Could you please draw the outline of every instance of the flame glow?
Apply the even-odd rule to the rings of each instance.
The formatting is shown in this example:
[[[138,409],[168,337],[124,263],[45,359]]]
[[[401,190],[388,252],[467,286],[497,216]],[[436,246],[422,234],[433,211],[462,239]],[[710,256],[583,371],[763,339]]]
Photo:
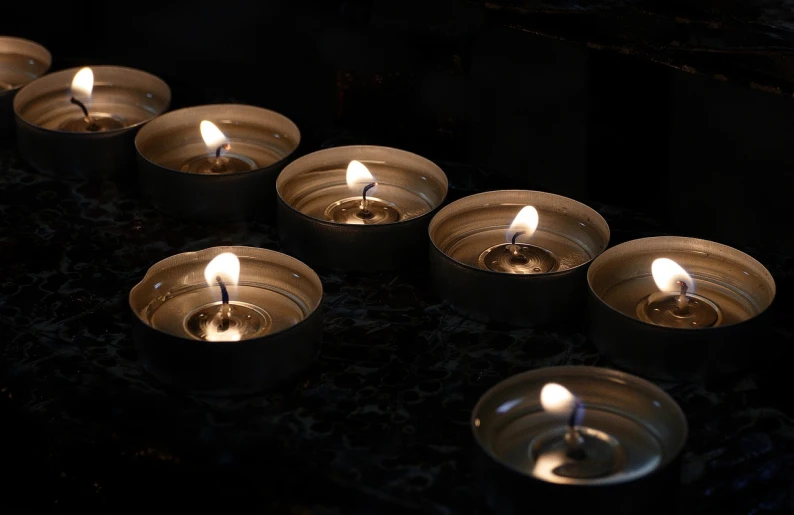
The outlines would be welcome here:
[[[218,255],[208,263],[204,271],[204,275],[208,285],[211,286],[217,285],[217,276],[221,278],[227,286],[237,285],[239,280],[240,268],[240,262],[236,255],[232,253],[227,252]]]
[[[520,210],[509,227],[506,233],[506,241],[510,242],[515,234],[520,231],[526,232],[518,238],[528,239],[533,235],[537,228],[539,223],[539,215],[537,210],[532,206],[526,206]]]
[[[71,84],[71,90],[72,96],[82,99],[90,98],[91,96],[94,84],[94,75],[92,69],[85,67],[79,70],[75,75]]]
[[[547,383],[543,388],[541,392],[540,399],[541,405],[547,412],[559,415],[570,415],[576,407],[576,400],[574,396],[568,389],[561,385],[556,383]]]
[[[220,146],[228,144],[228,139],[218,127],[213,123],[203,119],[200,123],[200,131],[203,139],[208,149],[214,151]]]
[[[679,282],[684,282],[687,286],[687,292],[692,293],[695,289],[695,285],[692,278],[679,264],[672,260],[667,258],[658,258],[653,261],[651,268],[653,278],[660,291],[665,292],[680,292],[681,288]]]
[[[218,324],[210,323],[206,325],[206,333],[204,337],[208,341],[216,342],[227,341],[239,341],[242,335],[238,329],[233,327],[221,332],[218,328]]]
[[[347,185],[350,189],[360,193],[363,188],[369,184],[376,182],[374,177],[363,163],[356,160],[352,160],[347,167],[346,178]],[[369,190],[371,194],[377,189],[377,185]]]

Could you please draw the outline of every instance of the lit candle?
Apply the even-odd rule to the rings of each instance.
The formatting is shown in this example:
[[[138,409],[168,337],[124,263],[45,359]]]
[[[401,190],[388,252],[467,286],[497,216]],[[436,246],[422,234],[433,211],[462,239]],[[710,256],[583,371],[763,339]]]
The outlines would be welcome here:
[[[660,380],[694,380],[736,371],[744,366],[752,348],[746,341],[758,337],[760,328],[754,323],[772,303],[776,290],[775,281],[763,265],[743,252],[715,242],[693,238],[664,236],[632,240],[610,248],[595,259],[588,270],[587,279],[591,294],[588,321],[590,338],[599,350],[617,365]]]
[[[355,197],[347,198],[331,203],[325,211],[325,218],[330,221],[340,223],[361,225],[380,224],[400,221],[402,214],[396,206],[378,198],[372,196],[378,188],[378,182],[366,166],[358,160],[351,160],[347,167],[345,178],[348,187],[352,193],[358,193]]]
[[[108,113],[91,112],[87,106],[91,105],[94,82],[94,75],[92,69],[85,66],[75,74],[71,84],[70,91],[71,95],[70,102],[78,107],[82,113],[82,118],[71,118],[64,121],[59,128],[66,131],[79,132],[83,131],[94,132],[101,132],[111,130],[120,129],[126,126],[123,120],[119,119]]]
[[[313,265],[336,270],[376,272],[409,266],[413,267],[425,261],[427,253],[426,229],[432,214],[444,200],[448,185],[446,176],[438,166],[416,154],[388,147],[355,145],[324,149],[304,156],[286,166],[277,179],[279,237],[285,251],[302,259]]]
[[[722,312],[716,304],[704,297],[695,294],[695,283],[691,276],[676,262],[667,258],[659,258],[653,261],[651,268],[654,281],[660,291],[653,293],[641,301],[637,307],[637,315],[641,320],[662,326],[680,328],[702,328],[718,326],[722,320]]]
[[[145,368],[165,382],[200,390],[254,391],[289,378],[312,362],[319,347],[322,329],[322,285],[316,273],[299,261],[282,253],[256,248],[235,246],[212,248],[169,257],[153,265],[129,294],[130,307],[136,315],[135,338]]]
[[[608,224],[596,211],[574,200],[545,192],[518,190],[501,190],[472,195],[453,202],[441,209],[429,225],[431,267],[435,284],[441,296],[462,314],[483,322],[500,322],[522,326],[538,325],[571,319],[572,313],[580,312],[584,299],[583,283],[588,263],[606,248],[609,238]]]
[[[581,426],[584,416],[584,404],[566,388],[556,383],[548,383],[542,389],[540,399],[543,409],[554,415],[564,417],[566,424],[564,436],[559,433],[553,433],[547,438],[542,438],[534,442],[531,453],[535,463],[533,472],[536,476],[547,478],[551,476],[576,479],[591,479],[603,477],[619,472],[625,465],[625,456],[616,439],[604,432]]]
[[[620,513],[644,513],[657,502],[652,496],[666,495],[664,488],[670,479],[678,482],[677,457],[684,448],[687,436],[687,423],[683,412],[671,397],[654,384],[624,372],[600,367],[578,366],[536,368],[507,378],[484,393],[472,411],[472,429],[475,440],[482,452],[476,463],[482,467],[482,481],[495,513],[530,513],[537,508],[537,499],[554,498],[554,513],[586,513],[594,501],[602,502],[611,493],[620,492]],[[619,485],[626,487],[620,490],[608,489]]]
[[[522,274],[538,274],[553,271],[558,268],[558,261],[552,252],[540,246],[518,241],[521,240],[530,240],[535,233],[539,223],[539,214],[536,208],[532,206],[525,206],[518,213],[505,233],[506,243],[499,244],[488,248],[481,253],[478,259],[478,264],[482,269],[500,272]]]
[[[225,174],[243,171],[248,171],[257,168],[256,162],[247,157],[230,153],[232,146],[225,134],[213,123],[203,119],[199,125],[201,136],[210,154],[192,157],[181,166],[180,171],[207,174]]]

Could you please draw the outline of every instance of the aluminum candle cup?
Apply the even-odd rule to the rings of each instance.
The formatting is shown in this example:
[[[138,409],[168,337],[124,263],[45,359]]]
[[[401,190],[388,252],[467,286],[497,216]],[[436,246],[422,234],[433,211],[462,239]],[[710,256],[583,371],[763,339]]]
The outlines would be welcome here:
[[[277,179],[279,235],[284,249],[315,266],[342,271],[378,271],[425,265],[427,250],[426,229],[432,215],[446,197],[448,185],[444,172],[429,160],[409,152],[387,147],[369,146],[345,146],[318,151],[295,160],[284,169]]]
[[[13,99],[20,88],[24,85],[47,72],[51,65],[52,60],[50,52],[42,46],[34,42],[18,38],[0,36],[0,134],[8,134],[14,126],[13,119]]]
[[[431,269],[438,293],[461,313],[476,320],[487,322],[494,321],[523,326],[542,324],[571,319],[585,300],[585,277],[587,264],[607,247],[610,233],[606,221],[594,210],[569,198],[537,191],[505,190],[477,194],[455,201],[439,211],[429,225]]]
[[[519,374],[496,385],[482,396],[473,411],[472,430],[479,449],[479,465],[487,502],[499,513],[529,513],[542,507],[542,513],[641,513],[650,511],[672,496],[670,490],[677,483],[681,452],[686,442],[688,430],[685,415],[672,398],[650,382],[622,372],[603,368],[582,366],[563,366],[539,369]]]
[[[319,350],[322,326],[320,306],[323,292],[320,280],[314,271],[298,260],[277,252],[257,248],[233,246],[212,248],[172,256],[153,265],[140,283],[130,291],[129,301],[136,318],[135,339],[143,366],[161,381],[194,391],[221,395],[242,394],[261,390],[291,378],[310,364]]]
[[[139,173],[143,191],[157,209],[167,214],[180,218],[205,221],[229,221],[275,212],[275,185],[276,177],[300,143],[300,130],[291,120],[275,112],[253,106],[229,104],[217,104],[182,109],[168,113],[151,122],[138,133],[135,142],[138,153]]]
[[[14,100],[20,154],[32,166],[42,172],[61,175],[106,175],[119,174],[127,169],[134,159],[133,140],[139,127],[167,109],[170,102],[170,89],[161,79],[148,73],[130,68],[111,66],[93,66],[88,73],[76,68],[64,70],[46,75],[23,87]]]
[[[750,358],[751,342],[759,341],[759,316],[771,305],[776,291],[775,282],[766,268],[753,258],[731,247],[705,240],[680,237],[654,237],[630,241],[609,249],[593,262],[587,275],[590,289],[589,317],[589,333],[596,346],[617,365],[645,376],[663,380],[690,380],[734,371]],[[676,263],[679,268],[663,269],[664,261]],[[672,289],[665,286],[665,280],[673,283]],[[679,298],[686,306],[678,307]],[[686,291],[680,292],[681,285],[686,286]]]

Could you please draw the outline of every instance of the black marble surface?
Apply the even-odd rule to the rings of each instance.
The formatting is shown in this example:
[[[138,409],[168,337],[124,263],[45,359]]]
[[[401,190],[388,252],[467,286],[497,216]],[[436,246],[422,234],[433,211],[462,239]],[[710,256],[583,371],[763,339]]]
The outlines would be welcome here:
[[[4,505],[25,512],[115,512],[148,509],[254,509],[266,513],[311,514],[398,513],[483,513],[471,464],[473,445],[469,424],[471,408],[484,390],[514,373],[540,367],[567,364],[606,365],[584,335],[576,312],[565,326],[542,330],[483,325],[460,317],[437,298],[422,267],[404,273],[373,276],[344,276],[320,271],[325,289],[324,345],[315,366],[298,383],[277,391],[244,398],[217,399],[193,396],[166,388],[141,370],[130,335],[131,317],[127,304],[128,291],[154,262],[176,253],[220,245],[248,245],[280,249],[273,227],[260,221],[223,225],[189,224],[165,217],[150,208],[132,185],[107,181],[64,180],[41,176],[20,162],[9,140],[0,153],[0,321],[3,327],[0,360],[0,462]],[[712,385],[663,385],[683,407],[691,424],[677,501],[680,513],[749,514],[790,512],[794,507],[794,405],[791,399],[790,362],[794,334],[783,309],[771,319],[773,340],[747,343],[758,348],[758,359],[747,372]],[[613,227],[613,243],[664,232],[651,218],[616,207],[594,204]],[[455,196],[488,182],[481,172],[464,164],[441,163],[451,176]],[[768,266],[780,285],[790,286],[794,268],[791,258],[746,249]]]

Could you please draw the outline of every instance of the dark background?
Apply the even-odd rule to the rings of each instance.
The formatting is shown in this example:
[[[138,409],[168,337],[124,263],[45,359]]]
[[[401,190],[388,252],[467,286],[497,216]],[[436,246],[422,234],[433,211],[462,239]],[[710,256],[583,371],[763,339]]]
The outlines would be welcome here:
[[[0,33],[38,40],[54,53],[54,70],[93,64],[127,65],[159,75],[173,88],[172,108],[216,102],[248,103],[274,109],[293,119],[303,131],[303,152],[346,143],[382,144],[414,151],[437,162],[446,171],[457,195],[500,187],[537,189],[565,195],[595,206],[610,220],[617,244],[639,223],[645,234],[673,234],[714,240],[749,252],[773,270],[778,286],[778,337],[790,342],[793,334],[785,313],[790,308],[794,249],[791,210],[794,127],[794,23],[785,2],[701,0],[695,2],[565,1],[550,2],[437,0],[282,1],[254,2],[227,0],[222,2],[54,3],[17,2],[0,17]],[[234,454],[241,467],[218,470],[224,453],[207,460],[178,447],[181,434],[165,420],[157,429],[113,433],[94,445],[46,426],[35,409],[20,407],[9,393],[0,403],[4,479],[0,486],[10,506],[39,510],[69,501],[67,510],[178,507],[246,506],[246,498],[265,512],[302,513],[407,512],[414,499],[394,499],[361,478],[333,483],[261,442],[248,461]],[[713,480],[696,496],[702,506],[724,490],[745,488],[739,481],[779,482],[744,504],[724,499],[721,513],[769,513],[794,505],[790,496],[794,447],[766,447],[762,426],[758,438],[740,439],[731,460],[761,460],[768,479],[735,478],[704,458]],[[770,375],[758,374],[764,403],[793,414],[787,378],[792,351],[778,349]],[[125,399],[125,416],[145,418],[190,403],[175,396],[168,402],[132,396]],[[90,424],[123,408],[76,403],[62,416]],[[436,485],[434,513],[449,513],[462,505],[451,500],[454,483]],[[702,452],[723,428],[716,423],[692,444]],[[245,410],[225,420],[213,411],[213,427],[247,423]],[[126,442],[134,440],[147,463],[133,467]],[[209,485],[217,491],[200,502],[188,501]],[[738,401],[716,409],[720,414],[748,407]],[[51,371],[70,377],[77,373],[62,362]],[[174,477],[172,466],[179,459],[191,462]],[[471,406],[458,404],[449,417],[469,413]],[[689,416],[701,407],[695,402],[685,406]],[[19,378],[5,378],[6,384],[25,384]],[[247,467],[257,467],[256,480]]]

